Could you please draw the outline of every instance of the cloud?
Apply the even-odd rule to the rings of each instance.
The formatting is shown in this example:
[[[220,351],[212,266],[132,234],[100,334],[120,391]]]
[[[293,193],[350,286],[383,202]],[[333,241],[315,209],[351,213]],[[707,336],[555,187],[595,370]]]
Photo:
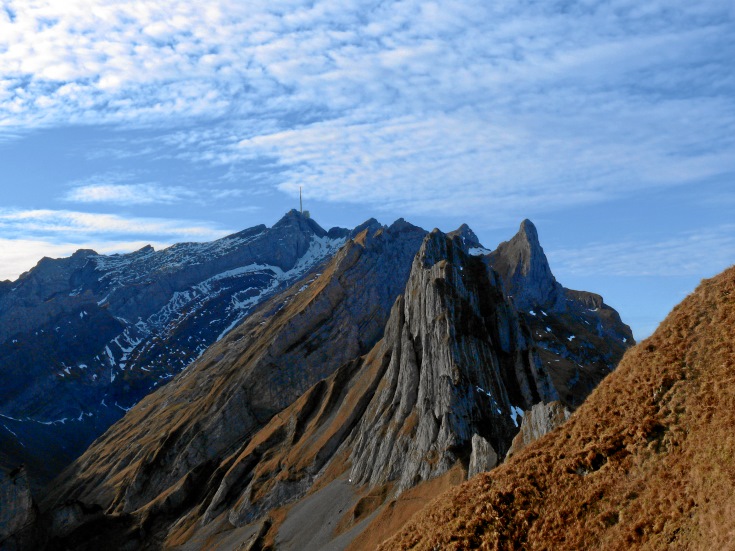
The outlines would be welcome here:
[[[459,2],[344,0],[212,1],[207,3],[82,1],[57,2],[38,0],[31,3],[10,1],[0,19],[0,125],[6,132],[71,124],[106,124],[155,128],[158,133],[142,145],[120,144],[117,158],[144,153],[200,164],[237,166],[247,180],[294,194],[302,184],[308,197],[394,209],[408,214],[486,212],[508,220],[563,207],[634,195],[646,188],[683,185],[735,175],[735,83],[732,78],[733,12],[726,2],[691,3],[680,0],[633,5],[628,0],[507,4],[470,0]],[[175,202],[186,194],[176,187],[132,188],[129,184],[73,190],[81,200],[150,201]]]
[[[38,239],[10,239],[0,238],[0,249],[3,261],[0,267],[0,280],[15,280],[24,272],[36,265],[41,258],[46,257],[57,258],[68,257],[80,248],[91,248],[101,254],[125,253],[133,251],[149,244],[158,250],[173,244],[169,242],[149,241],[122,241],[98,239],[92,242],[54,242]]]
[[[231,234],[233,230],[216,227],[212,224],[185,220],[135,217],[61,210],[0,210],[0,256],[4,259],[0,268],[0,279],[14,279],[37,263],[42,256],[56,257],[67,256],[80,248],[91,248],[100,253],[129,252],[150,243],[157,248],[163,248],[177,242],[194,241],[209,241]]]
[[[71,188],[62,198],[67,202],[112,204],[124,206],[151,205],[168,205],[185,202],[203,205],[218,201],[240,197],[247,192],[241,188],[228,188],[214,187],[210,185],[201,185],[194,189],[182,185],[168,186],[157,183],[126,183],[140,179],[140,175],[133,171],[120,171],[101,173],[70,184]]]
[[[691,276],[714,275],[725,267],[735,264],[735,225],[727,224],[716,227],[681,233],[660,241],[623,241],[609,244],[595,243],[573,249],[557,249],[548,252],[549,260],[560,275],[565,273],[580,276],[600,275],[611,276]]]
[[[163,236],[175,236],[182,239],[201,240],[215,239],[224,235],[223,230],[217,229],[206,223],[194,224],[190,221],[169,219],[133,217],[127,217],[111,214],[104,214],[61,210],[38,209],[34,210],[0,210],[0,230],[5,236],[48,235],[100,235],[105,234]]]
[[[69,201],[85,203],[109,203],[123,205],[169,204],[197,198],[196,192],[183,187],[161,186],[153,184],[93,184],[75,187],[66,194],[65,199]]]

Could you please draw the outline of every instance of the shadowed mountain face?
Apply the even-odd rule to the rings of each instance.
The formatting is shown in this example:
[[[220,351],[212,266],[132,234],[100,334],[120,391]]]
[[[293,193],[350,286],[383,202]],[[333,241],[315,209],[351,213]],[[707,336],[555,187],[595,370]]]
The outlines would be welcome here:
[[[531,332],[538,349],[538,361],[551,372],[554,385],[562,402],[573,410],[618,363],[624,351],[634,343],[630,328],[621,321],[617,312],[604,303],[602,297],[593,293],[567,289],[558,283],[551,272],[547,259],[539,242],[537,230],[531,221],[524,219],[517,234],[509,241],[500,244],[497,249],[486,255],[487,261],[499,275],[506,292]]]
[[[352,238],[319,272],[266,302],[172,382],[143,399],[99,439],[51,485],[41,504],[48,544],[94,550],[102,541],[134,547],[231,548],[245,543],[287,549],[369,547],[371,534],[391,535],[408,518],[407,512],[442,488],[493,467],[506,456],[526,409],[560,398],[569,408],[582,401],[590,390],[565,370],[569,362],[604,377],[627,345],[622,339],[610,347],[611,363],[586,365],[586,358],[597,358],[583,327],[592,322],[602,329],[589,335],[631,334],[619,320],[601,316],[582,295],[565,295],[569,299],[553,308],[531,302],[521,311],[473,233],[465,226],[448,236],[436,230],[431,235],[400,220],[387,229],[370,225]],[[524,319],[545,319],[550,328],[541,338]],[[563,346],[578,339],[586,344],[580,348]]]
[[[54,260],[45,258],[16,281],[0,287],[0,419],[0,446],[3,450],[2,465],[15,466],[25,462],[32,481],[49,480],[140,399],[161,384],[165,384],[250,313],[255,306],[307,275],[336,252],[350,233],[337,227],[328,232],[293,210],[272,227],[258,226],[210,243],[182,243],[158,252],[148,246],[132,254],[105,256],[82,249],[69,258]]]
[[[735,266],[702,284],[669,314],[653,335],[626,354],[619,367],[601,384],[563,426],[534,443],[503,466],[448,493],[417,517],[399,536],[384,545],[384,549],[490,548],[495,549],[731,549],[735,547],[735,433],[735,385]]]

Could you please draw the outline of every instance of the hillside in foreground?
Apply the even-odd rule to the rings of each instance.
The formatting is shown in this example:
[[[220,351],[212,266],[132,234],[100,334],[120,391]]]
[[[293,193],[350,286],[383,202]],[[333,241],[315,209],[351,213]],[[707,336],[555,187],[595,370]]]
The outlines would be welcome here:
[[[501,466],[443,494],[409,523],[396,537],[383,544],[382,549],[735,549],[735,266],[719,275],[701,283],[697,290],[673,310],[652,336],[626,353],[617,370],[605,379],[566,423],[533,444]]]

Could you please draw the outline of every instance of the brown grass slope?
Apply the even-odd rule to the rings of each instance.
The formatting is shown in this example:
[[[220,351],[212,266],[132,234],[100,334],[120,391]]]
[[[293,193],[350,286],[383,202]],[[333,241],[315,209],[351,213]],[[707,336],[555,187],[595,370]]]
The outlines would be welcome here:
[[[438,498],[393,539],[383,544],[383,549],[735,549],[735,266],[704,282],[671,313],[652,336],[628,352],[619,366],[590,396],[565,425],[530,446],[499,469],[480,476]]]

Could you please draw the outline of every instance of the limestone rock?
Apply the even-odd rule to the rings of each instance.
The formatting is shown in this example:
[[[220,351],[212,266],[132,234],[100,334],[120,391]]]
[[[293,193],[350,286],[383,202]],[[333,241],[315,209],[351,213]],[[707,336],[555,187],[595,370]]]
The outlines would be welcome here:
[[[543,249],[540,244],[536,228],[530,220],[524,220],[521,224],[518,232],[510,241],[501,243],[488,257],[491,265],[499,273],[507,294],[511,296],[517,308],[523,311],[529,310],[536,306],[545,306],[551,309],[563,306],[563,298],[562,287],[556,280],[551,271]]]
[[[388,364],[384,381],[378,389],[353,437],[351,480],[375,486],[395,480],[397,493],[445,472],[460,459],[470,457],[472,436],[479,433],[503,457],[516,430],[513,421],[514,407],[524,408],[543,398],[538,391],[550,387],[542,381],[548,376],[535,370],[515,312],[506,300],[494,277],[480,258],[469,255],[459,235],[452,239],[435,229],[426,239],[414,261],[403,301],[384,340],[391,347],[382,360]]]
[[[375,492],[370,499],[390,499],[393,504],[425,481],[429,484],[446,473],[473,474],[491,468],[506,457],[525,411],[533,412],[535,404],[553,402],[564,391],[564,405],[588,395],[588,381],[580,375],[575,382],[568,370],[605,353],[594,349],[616,326],[599,317],[605,306],[598,296],[565,290],[551,277],[530,296],[561,293],[566,303],[554,309],[529,302],[527,311],[519,309],[493,264],[488,254],[466,226],[448,235],[436,230],[429,234],[401,220],[386,228],[370,221],[352,233],[346,245],[313,277],[271,298],[174,380],[138,403],[59,478],[43,501],[45,510],[75,502],[104,508],[103,519],[84,519],[74,534],[93,534],[98,526],[107,526],[124,545],[135,546],[140,536],[170,547],[185,541],[215,541],[221,534],[248,534],[270,511],[297,502],[294,511],[323,490],[327,496],[339,486],[346,503],[333,511],[348,515],[340,526],[361,531],[353,522],[366,510],[359,492]],[[601,322],[601,333],[583,328],[597,320]],[[538,249],[527,234],[528,250],[537,255]],[[274,520],[266,539],[270,540],[280,521]],[[298,521],[291,517],[291,533],[298,533]],[[538,432],[530,418],[524,431]]]
[[[521,425],[520,430],[513,440],[511,447],[508,453],[509,456],[517,453],[528,445],[556,428],[562,424],[570,417],[571,413],[563,404],[557,401],[547,403],[541,402],[533,405],[531,409],[525,412]]]
[[[348,242],[308,285],[297,285],[261,305],[260,309],[199,358],[192,366],[166,386],[143,399],[124,418],[93,444],[76,464],[85,466],[80,474],[78,466],[72,465],[47,497],[49,507],[71,498],[123,512],[132,512],[174,487],[191,472],[200,469],[198,476],[207,477],[222,457],[246,442],[278,412],[289,405],[321,379],[329,376],[343,364],[369,351],[382,336],[395,297],[405,288],[412,261],[425,235],[424,230],[400,221],[388,227],[375,229],[373,223]],[[117,446],[117,442],[128,441],[130,433],[144,436],[132,438],[132,446]]]
[[[292,210],[271,228],[260,225],[209,243],[181,243],[156,252],[150,245],[130,254],[105,256],[90,250],[79,250],[69,258],[55,259],[45,258],[16,281],[0,285],[0,378],[0,413],[6,416],[7,432],[0,427],[0,446],[7,451],[2,463],[8,468],[25,463],[33,484],[48,481],[153,388],[165,384],[238,323],[258,305],[283,290],[330,258],[346,240],[350,230],[333,227],[328,233],[314,221]],[[375,227],[375,221],[368,221],[364,227]],[[38,455],[45,455],[43,463],[36,460]]]
[[[498,456],[490,443],[479,435],[475,434],[472,438],[472,450],[469,463],[468,472],[468,479],[481,472],[487,471],[495,467],[498,463]]]
[[[550,374],[554,391],[547,393],[553,399],[559,399],[570,409],[576,408],[584,399],[618,363],[626,350],[635,344],[631,329],[622,322],[618,313],[604,302],[601,296],[592,293],[567,289],[557,282],[550,269],[548,261],[540,244],[536,227],[528,220],[524,220],[515,236],[484,257],[490,266],[497,271],[506,294],[518,311],[534,342],[534,361],[538,368]]]
[[[0,473],[0,549],[14,550],[31,549],[36,538],[38,515],[38,510],[32,495],[27,474],[24,468],[20,468],[8,473]]]

